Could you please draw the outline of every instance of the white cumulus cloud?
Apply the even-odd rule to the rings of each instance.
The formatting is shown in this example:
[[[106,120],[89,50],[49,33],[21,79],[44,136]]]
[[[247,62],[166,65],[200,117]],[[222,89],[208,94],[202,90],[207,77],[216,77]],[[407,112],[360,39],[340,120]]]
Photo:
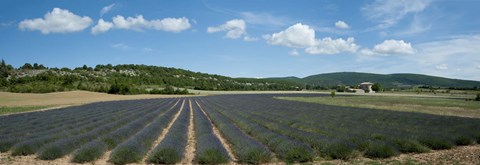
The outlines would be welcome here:
[[[177,33],[190,28],[191,26],[188,19],[184,17],[180,18],[167,18],[160,20],[154,20],[150,21],[150,23],[153,29],[158,30],[173,32]]]
[[[387,28],[396,24],[406,16],[412,13],[417,13],[422,11],[430,5],[432,0],[375,0],[373,3],[365,5],[362,9],[364,16],[373,21],[379,23],[378,28]]]
[[[280,32],[269,35],[265,35],[264,37],[269,44],[276,45],[284,46],[294,48],[305,48],[305,52],[309,54],[337,54],[343,52],[356,52],[360,47],[354,43],[354,38],[348,38],[347,40],[341,39],[343,38],[334,39],[327,37],[320,39],[315,39],[315,30],[306,25],[298,23]]]
[[[47,12],[44,16],[44,18],[27,19],[20,22],[18,27],[22,30],[29,30],[33,31],[37,30],[44,34],[55,33],[63,33],[76,32],[81,31],[89,27],[93,21],[87,16],[79,16],[65,9],[55,8],[51,12]]]
[[[112,22],[107,22],[102,19],[98,23],[92,30],[92,34],[97,34],[102,33],[114,28],[119,29],[139,31],[143,31],[147,29],[151,29],[164,31],[177,33],[190,28],[191,26],[188,19],[184,17],[180,18],[169,18],[150,20],[145,19],[142,15],[138,15],[135,17],[128,17],[126,18],[122,16],[118,15],[112,18]]]
[[[291,26],[283,31],[276,33],[274,33],[265,37],[266,38],[268,43],[274,45],[279,45],[283,46],[299,48],[303,48],[313,46],[315,45],[315,31],[307,25],[304,25],[300,23],[294,24],[296,25]]]
[[[91,29],[91,33],[95,35],[101,33],[105,32],[109,30],[113,27],[113,23],[104,21],[103,19],[99,19],[97,25],[96,25]]]
[[[226,37],[232,39],[236,39],[241,37],[245,35],[246,36],[247,35],[246,30],[246,24],[244,20],[240,19],[232,19],[234,20],[227,21],[227,22],[223,24],[218,26],[208,27],[207,30],[208,33],[212,33],[225,31],[227,32],[225,36]]]
[[[349,52],[353,53],[357,51],[359,48],[359,46],[355,44],[354,39],[353,37],[350,37],[345,40],[340,38],[336,39],[333,39],[329,37],[327,37],[320,40],[317,40],[315,45],[306,49],[305,51],[310,54],[337,54],[343,52]]]
[[[115,3],[114,3],[112,4],[111,4],[102,8],[100,12],[100,16],[102,16],[112,10],[115,5]]]
[[[144,31],[142,30],[149,27],[149,21],[145,20],[143,16],[142,15],[138,15],[135,17],[128,17],[126,18],[122,16],[118,15],[112,18],[113,22],[113,23],[115,26],[115,28],[122,29],[138,31]]]
[[[366,48],[361,50],[360,53],[364,55],[380,55],[384,56],[393,55],[404,55],[413,54],[417,51],[411,46],[411,43],[408,43],[402,40],[386,40],[381,43],[376,45],[371,49]]]
[[[340,21],[338,21],[335,23],[335,27],[336,27],[340,29],[349,29],[350,27],[346,22],[342,21],[338,20]]]

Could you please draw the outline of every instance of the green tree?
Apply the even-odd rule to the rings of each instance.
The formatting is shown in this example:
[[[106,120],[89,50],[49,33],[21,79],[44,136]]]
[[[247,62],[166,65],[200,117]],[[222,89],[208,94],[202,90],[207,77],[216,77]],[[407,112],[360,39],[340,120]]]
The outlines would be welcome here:
[[[109,90],[108,93],[111,94],[118,94],[120,92],[120,88],[118,84],[114,83],[116,84],[113,84],[111,85]]]
[[[378,92],[383,91],[383,88],[380,83],[374,83],[372,87],[372,90],[376,92]]]
[[[7,66],[5,61],[2,59],[0,66],[0,78],[4,78],[8,77],[8,66]]]
[[[168,85],[163,89],[162,95],[163,94],[174,94],[175,92],[175,90],[172,86]]]
[[[175,94],[181,94],[183,92],[178,88],[177,88],[174,93]]]
[[[184,88],[181,92],[181,94],[189,94],[189,92],[187,88]]]
[[[332,91],[330,95],[331,95],[332,99],[333,98],[336,96],[336,92],[334,91]]]
[[[21,69],[33,69],[33,67],[30,63],[26,63],[21,67],[19,68]]]
[[[44,65],[36,63],[34,63],[33,68],[33,69],[37,70],[42,69],[46,69],[46,67]]]

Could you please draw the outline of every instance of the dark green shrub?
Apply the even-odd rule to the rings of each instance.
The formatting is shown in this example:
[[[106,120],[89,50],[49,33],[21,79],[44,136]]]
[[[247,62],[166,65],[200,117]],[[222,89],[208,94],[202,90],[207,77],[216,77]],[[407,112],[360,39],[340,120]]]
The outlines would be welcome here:
[[[455,139],[455,144],[458,145],[470,145],[474,143],[476,141],[470,137],[463,135],[459,135],[461,136],[457,136]]]
[[[419,141],[420,143],[434,150],[446,149],[450,149],[454,146],[453,145],[450,141],[443,139],[435,137],[422,137],[424,138],[420,138]]]
[[[12,150],[12,156],[24,156],[28,155],[35,154],[36,150],[34,147],[35,146],[29,145],[15,145]]]
[[[323,150],[323,154],[332,158],[333,159],[341,159],[345,160],[350,159],[354,151],[353,147],[349,145],[342,143],[334,143],[328,146]]]
[[[39,153],[38,158],[42,160],[53,160],[58,158],[64,155],[62,149],[56,146],[50,146],[46,148],[41,150]]]
[[[229,158],[225,156],[222,152],[216,149],[207,149],[200,154],[197,159],[198,163],[203,164],[223,164],[228,162]]]
[[[429,148],[419,143],[418,141],[412,140],[399,139],[395,141],[396,148],[401,152],[404,153],[424,153],[429,151]]]
[[[252,164],[261,164],[269,162],[271,159],[271,157],[268,151],[266,150],[261,149],[257,148],[247,148],[246,151],[240,152],[243,154],[239,154],[238,157],[238,158],[241,163]],[[247,145],[246,147],[248,147]]]
[[[169,148],[162,148],[161,150],[155,151],[149,156],[148,161],[149,163],[160,164],[174,164],[181,161],[181,157],[180,153],[177,153],[175,149]]]
[[[382,134],[379,134],[375,133],[371,135],[371,137],[377,140],[381,140],[385,138]]]
[[[138,155],[138,148],[126,147],[122,147],[115,150],[114,150],[110,156],[110,160],[109,161],[115,164],[122,164],[133,163],[141,161],[143,158],[143,156]]]
[[[474,135],[474,137],[477,143],[480,144],[480,132],[476,132]]]
[[[304,147],[293,147],[288,150],[284,156],[285,156],[284,159],[287,163],[300,162],[308,162],[312,160],[313,160],[313,156],[314,156],[311,151],[308,150]]]
[[[365,153],[365,156],[371,158],[386,158],[397,155],[398,153],[394,148],[388,145],[378,142],[372,142],[368,147]]]
[[[94,141],[80,148],[74,155],[72,161],[77,163],[81,163],[90,162],[96,160],[102,156],[107,150],[107,145],[103,143],[98,141]]]
[[[9,150],[17,141],[16,140],[6,139],[7,140],[0,139],[0,152],[5,152]]]
[[[112,149],[116,147],[115,146],[119,145],[118,144],[114,139],[107,137],[108,138],[103,138],[102,141],[107,145],[108,149]]]
[[[371,142],[372,141],[366,140],[358,140],[353,143],[357,146],[356,147],[359,151],[363,151],[367,150]]]

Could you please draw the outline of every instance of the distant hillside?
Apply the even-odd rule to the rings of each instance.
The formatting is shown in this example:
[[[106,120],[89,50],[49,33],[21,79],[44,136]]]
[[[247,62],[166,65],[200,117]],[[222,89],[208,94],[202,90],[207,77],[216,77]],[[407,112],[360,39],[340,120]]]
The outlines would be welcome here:
[[[168,87],[169,91],[154,91],[157,93],[179,93],[180,91],[174,91],[175,88],[186,88],[202,90],[297,90],[302,89],[297,83],[281,80],[260,79],[250,78],[234,78],[223,76],[190,71],[182,69],[143,65],[98,65],[94,67],[89,67],[85,65],[74,69],[64,68],[48,68],[40,64],[26,64],[19,68],[15,68],[2,62],[0,65],[0,89],[11,92],[34,93],[42,93],[73,90],[82,90],[125,94],[148,93],[152,89],[161,89]]]
[[[31,64],[27,63],[19,68],[15,68],[7,64],[2,60],[0,67],[0,90],[5,91],[25,93],[43,93],[74,90],[82,90],[120,94],[158,93],[165,94],[176,94],[189,93],[185,90],[182,91],[177,88],[205,90],[300,90],[305,88],[310,89],[322,89],[335,88],[339,85],[357,85],[362,82],[372,82],[379,83],[386,88],[410,88],[416,86],[441,87],[444,88],[480,88],[480,82],[474,81],[452,79],[416,74],[389,74],[387,75],[379,74],[348,72],[332,73],[314,75],[303,78],[293,77],[265,78],[266,79],[246,78],[233,78],[225,76],[190,71],[182,69],[143,65],[97,65],[94,67],[83,66],[72,69],[68,68],[49,68],[39,64]]]
[[[448,87],[457,88],[469,88],[480,87],[480,81],[475,81],[454,79],[432,76],[417,74],[375,74],[369,73],[347,72],[339,72],[335,73],[330,73],[314,75],[303,78],[290,77],[280,78],[271,78],[277,80],[282,80],[289,81],[297,83],[302,83],[310,85],[320,86],[324,86],[351,85],[357,85],[362,82],[374,82],[382,84],[382,86],[389,88],[409,88],[415,86],[426,86],[437,87],[450,88]]]

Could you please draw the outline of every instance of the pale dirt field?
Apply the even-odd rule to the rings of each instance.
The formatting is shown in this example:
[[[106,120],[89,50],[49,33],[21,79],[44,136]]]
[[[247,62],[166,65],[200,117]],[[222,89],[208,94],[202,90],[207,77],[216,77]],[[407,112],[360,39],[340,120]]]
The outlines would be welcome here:
[[[81,105],[96,102],[124,100],[148,99],[157,98],[187,97],[196,96],[202,96],[200,95],[151,95],[147,94],[135,95],[114,95],[110,94],[93,92],[83,91],[70,91],[68,92],[61,92],[41,94],[24,93],[20,93],[0,92],[0,107],[19,107],[42,106],[47,106],[47,108],[23,112],[17,112],[20,113],[26,113],[36,111],[41,111],[50,110],[72,106]],[[2,114],[5,115],[17,114],[17,113]]]
[[[110,94],[93,92],[83,91],[70,91],[68,92],[61,92],[42,94],[18,93],[0,92],[0,106],[8,107],[21,106],[47,106],[58,105],[56,106],[65,105],[76,105],[103,101],[126,100],[141,99],[158,98],[181,97],[190,96],[188,95],[151,95],[147,94],[135,95],[114,95]]]

